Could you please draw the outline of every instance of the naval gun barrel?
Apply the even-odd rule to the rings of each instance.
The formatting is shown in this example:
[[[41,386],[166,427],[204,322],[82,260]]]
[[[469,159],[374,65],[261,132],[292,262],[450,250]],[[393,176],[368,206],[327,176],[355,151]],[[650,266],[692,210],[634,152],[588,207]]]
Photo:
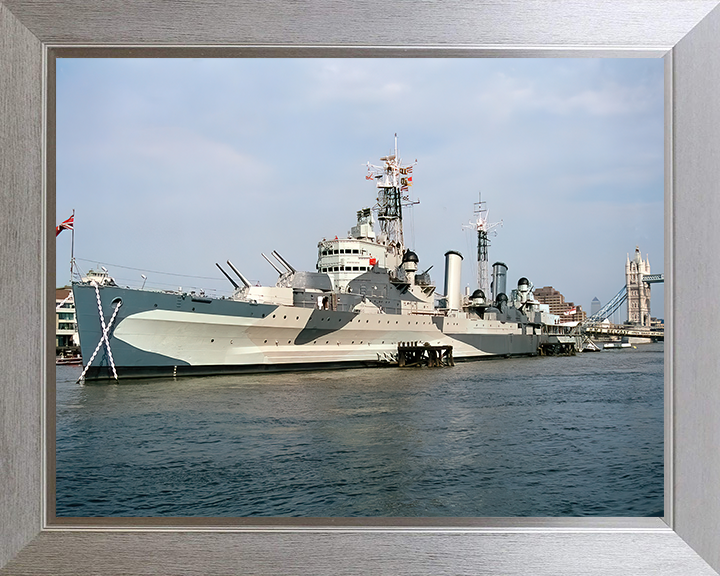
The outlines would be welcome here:
[[[250,288],[252,286],[251,285],[247,279],[239,272],[229,260],[227,260],[227,263],[233,271],[239,278],[246,288]]]
[[[261,252],[262,257],[276,270],[278,274],[282,276],[283,272],[275,265],[274,264],[265,254]]]
[[[239,285],[224,271],[218,263],[216,263],[216,265],[227,279],[231,282],[235,289],[239,289]]]
[[[296,271],[277,251],[273,250],[272,255],[282,264],[287,268],[289,272],[295,273]]]

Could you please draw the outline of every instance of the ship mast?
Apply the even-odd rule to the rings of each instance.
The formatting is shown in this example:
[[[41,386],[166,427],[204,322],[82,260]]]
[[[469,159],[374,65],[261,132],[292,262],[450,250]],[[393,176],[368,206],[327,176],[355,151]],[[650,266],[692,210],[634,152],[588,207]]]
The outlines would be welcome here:
[[[498,226],[502,226],[503,221],[492,223],[488,223],[488,211],[486,207],[486,202],[482,201],[480,193],[479,195],[479,202],[474,203],[474,213],[476,216],[475,222],[470,222],[470,227],[477,231],[478,241],[478,267],[477,271],[478,281],[478,286],[484,293],[488,297],[490,293],[489,270],[488,249],[490,243],[488,237],[489,233]],[[493,235],[497,234],[496,230]]]
[[[398,155],[397,144],[397,134],[395,134],[395,146],[394,153],[380,158],[384,165],[378,166],[367,163],[368,173],[366,179],[375,180],[378,191],[377,204],[376,208],[381,231],[385,237],[389,248],[397,248],[399,254],[403,253],[405,249],[403,233],[402,216],[402,206],[419,203],[410,201],[408,196],[402,194],[408,192],[412,182],[413,165],[407,166],[401,166],[401,161]]]

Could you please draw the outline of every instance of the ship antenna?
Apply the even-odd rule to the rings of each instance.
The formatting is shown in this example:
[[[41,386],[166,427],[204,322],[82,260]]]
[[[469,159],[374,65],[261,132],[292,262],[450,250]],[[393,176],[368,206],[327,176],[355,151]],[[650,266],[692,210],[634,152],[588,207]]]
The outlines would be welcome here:
[[[416,201],[411,201],[407,195],[409,188],[412,184],[412,173],[414,165],[402,166],[398,155],[397,142],[397,133],[395,133],[395,149],[393,154],[381,158],[382,166],[376,166],[368,163],[368,173],[366,179],[375,181],[378,192],[376,210],[381,231],[386,237],[388,241],[388,248],[392,247],[402,253],[405,247],[403,234],[402,213],[402,207],[420,203]]]
[[[490,294],[489,277],[489,271],[488,248],[490,244],[488,236],[492,230],[494,235],[498,233],[492,229],[502,225],[503,221],[492,223],[488,223],[488,211],[486,207],[486,202],[482,201],[481,192],[479,195],[479,202],[474,204],[476,219],[468,225],[462,226],[465,228],[471,228],[477,231],[478,241],[478,251],[477,274],[478,288],[482,290],[486,295]]]

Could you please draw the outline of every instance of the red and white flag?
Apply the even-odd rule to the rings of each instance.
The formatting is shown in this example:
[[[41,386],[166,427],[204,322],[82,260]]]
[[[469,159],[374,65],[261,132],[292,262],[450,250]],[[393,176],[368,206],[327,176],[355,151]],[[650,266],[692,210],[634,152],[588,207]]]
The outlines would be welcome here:
[[[564,312],[564,315],[571,315],[576,313],[577,309],[578,308],[574,307]]]
[[[58,226],[56,226],[56,238],[60,233],[61,231],[66,229],[69,230],[73,230],[74,224],[74,215],[64,221]]]

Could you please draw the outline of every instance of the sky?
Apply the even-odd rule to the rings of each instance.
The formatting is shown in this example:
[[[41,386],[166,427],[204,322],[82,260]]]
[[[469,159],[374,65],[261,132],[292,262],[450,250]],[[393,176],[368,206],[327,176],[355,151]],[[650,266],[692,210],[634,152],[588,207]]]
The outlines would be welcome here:
[[[508,266],[508,290],[524,275],[537,287],[552,286],[588,312],[595,296],[605,305],[625,284],[625,261],[638,248],[650,261],[652,274],[664,272],[664,143],[663,60],[655,59],[57,59],[57,110],[56,219],[58,224],[75,212],[74,254],[81,272],[104,265],[120,285],[139,286],[156,289],[205,290],[209,294],[228,295],[233,287],[214,265],[229,260],[251,281],[273,286],[278,275],[260,255],[276,250],[298,270],[315,270],[318,240],[347,236],[360,208],[375,206],[377,193],[365,167],[392,151],[397,133],[399,154],[405,164],[415,163],[410,197],[419,203],[404,211],[405,241],[442,291],[445,251],[456,250],[463,254],[463,287],[476,288],[476,235],[469,226],[480,195],[486,204],[490,222],[498,222],[489,250],[489,262],[502,261]],[[57,237],[56,285],[70,282],[71,232]],[[652,316],[664,317],[663,284],[652,285]]]

